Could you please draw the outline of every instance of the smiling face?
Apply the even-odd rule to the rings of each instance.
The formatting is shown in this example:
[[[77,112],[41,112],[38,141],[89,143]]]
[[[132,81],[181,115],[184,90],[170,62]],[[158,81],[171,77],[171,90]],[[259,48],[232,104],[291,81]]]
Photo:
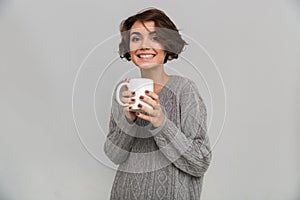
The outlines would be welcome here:
[[[159,39],[155,31],[155,25],[154,21],[147,21],[143,23],[137,20],[132,26],[130,30],[130,52],[131,60],[139,67],[144,69],[148,69],[159,66],[163,65],[166,54],[163,47],[158,40]]]

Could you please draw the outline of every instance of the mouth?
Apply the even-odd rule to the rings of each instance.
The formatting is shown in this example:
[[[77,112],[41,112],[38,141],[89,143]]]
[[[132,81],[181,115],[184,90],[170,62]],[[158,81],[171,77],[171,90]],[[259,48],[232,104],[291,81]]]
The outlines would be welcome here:
[[[157,55],[155,54],[137,54],[137,57],[141,59],[151,59],[155,57]]]

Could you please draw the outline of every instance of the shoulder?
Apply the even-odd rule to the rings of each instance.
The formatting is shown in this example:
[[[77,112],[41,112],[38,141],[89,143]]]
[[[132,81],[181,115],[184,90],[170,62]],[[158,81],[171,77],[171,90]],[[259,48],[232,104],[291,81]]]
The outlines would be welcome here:
[[[187,77],[178,75],[172,75],[173,79],[173,83],[172,85],[177,89],[175,90],[179,93],[184,93],[184,91],[188,91],[193,90],[196,92],[198,92],[198,89],[196,83],[191,79]]]
[[[178,85],[175,92],[176,92],[176,95],[181,103],[189,102],[194,103],[196,102],[205,104],[204,103],[204,101],[199,91],[197,84],[191,79],[187,77],[182,76],[174,75],[174,82],[172,82],[176,85]]]

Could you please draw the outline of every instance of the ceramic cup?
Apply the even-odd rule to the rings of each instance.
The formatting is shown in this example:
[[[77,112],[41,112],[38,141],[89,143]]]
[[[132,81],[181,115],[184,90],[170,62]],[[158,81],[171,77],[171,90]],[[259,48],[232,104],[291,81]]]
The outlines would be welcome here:
[[[144,78],[132,78],[134,79],[130,79],[129,82],[124,82],[118,85],[116,92],[116,99],[118,103],[122,106],[126,106],[131,105],[132,107],[131,111],[139,111],[138,104],[142,104],[142,105],[152,109],[152,107],[146,103],[140,100],[139,98],[142,94],[142,96],[146,96],[145,93],[146,90],[154,92],[153,91],[153,86],[154,84],[152,79]],[[123,86],[127,86],[128,90],[131,92],[135,92],[135,96],[131,98],[133,98],[135,99],[135,103],[133,104],[123,103],[120,98],[120,91]]]

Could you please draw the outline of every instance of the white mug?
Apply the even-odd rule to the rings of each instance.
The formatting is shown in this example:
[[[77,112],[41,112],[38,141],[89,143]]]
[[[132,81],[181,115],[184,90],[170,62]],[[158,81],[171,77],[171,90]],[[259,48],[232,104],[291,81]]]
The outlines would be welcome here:
[[[130,79],[129,82],[124,82],[118,85],[116,92],[116,99],[118,103],[122,106],[127,106],[131,105],[132,107],[131,111],[136,111],[140,110],[138,106],[138,104],[142,104],[142,105],[152,109],[152,107],[139,99],[140,95],[145,96],[145,92],[146,90],[154,92],[153,91],[153,84],[154,84],[152,79],[144,78],[132,78],[134,79]],[[133,97],[131,97],[135,99],[135,103],[133,104],[123,103],[120,99],[120,91],[122,87],[123,86],[127,86],[128,90],[131,92],[135,92],[135,96]]]

